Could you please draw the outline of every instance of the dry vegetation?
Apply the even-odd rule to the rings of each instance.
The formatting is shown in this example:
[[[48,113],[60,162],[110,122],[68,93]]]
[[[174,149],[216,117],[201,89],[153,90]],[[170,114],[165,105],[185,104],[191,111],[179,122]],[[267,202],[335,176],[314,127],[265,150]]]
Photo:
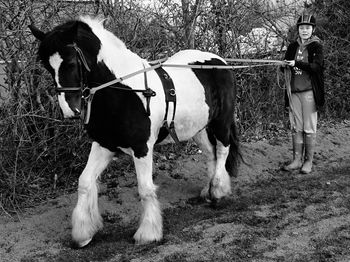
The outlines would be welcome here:
[[[264,12],[259,1],[213,1],[190,1],[188,6],[184,0],[180,6],[165,0],[159,1],[158,9],[153,12],[147,11],[140,1],[123,1],[112,6],[103,1],[92,1],[88,3],[70,3],[66,1],[48,1],[0,0],[1,39],[0,59],[6,62],[6,81],[0,88],[5,89],[9,97],[0,100],[0,211],[12,212],[26,205],[30,205],[47,196],[54,195],[59,191],[75,188],[74,182],[83,168],[89,149],[89,141],[80,122],[61,120],[52,87],[51,80],[36,61],[37,43],[30,34],[27,25],[33,22],[44,30],[48,30],[57,24],[81,14],[101,15],[108,18],[105,24],[134,51],[150,60],[158,59],[185,48],[193,48],[212,51],[224,57],[247,57],[238,47],[238,36],[245,34],[255,27],[259,27],[267,21],[275,21],[281,16],[296,12],[285,7],[282,12]],[[350,90],[347,86],[350,80],[349,20],[350,2],[346,0],[334,0],[330,1],[316,1],[311,8],[316,12],[319,22],[318,33],[324,41],[326,56],[326,75],[327,103],[322,118],[345,117],[350,116],[350,107],[348,101]],[[238,103],[237,114],[243,139],[258,139],[271,134],[278,134],[284,127],[284,92],[281,88],[283,81],[277,82],[277,67],[237,70],[236,74],[238,93]],[[249,56],[256,58],[266,57],[273,59],[281,59],[283,43],[277,50],[261,50]],[[287,41],[287,34],[270,25],[281,39]]]

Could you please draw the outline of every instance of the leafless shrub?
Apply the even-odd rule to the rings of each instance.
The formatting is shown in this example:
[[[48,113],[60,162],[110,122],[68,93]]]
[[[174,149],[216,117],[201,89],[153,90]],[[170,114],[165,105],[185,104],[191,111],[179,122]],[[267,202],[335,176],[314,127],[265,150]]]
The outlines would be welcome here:
[[[213,52],[225,57],[282,59],[282,47],[286,45],[289,38],[276,22],[284,19],[287,13],[295,18],[295,10],[291,11],[289,5],[277,10],[263,9],[262,1],[253,0],[237,1],[221,1],[198,0],[176,2],[167,0],[158,0],[153,13],[148,10],[142,1],[100,1],[0,0],[0,58],[5,64],[6,83],[0,82],[0,94],[6,94],[6,98],[0,98],[0,210],[15,210],[21,206],[35,203],[38,199],[54,194],[59,190],[69,190],[73,188],[86,160],[90,143],[80,122],[61,120],[51,80],[36,60],[36,52],[38,44],[27,29],[27,25],[34,23],[45,31],[60,23],[83,14],[99,15],[106,18],[105,25],[125,42],[130,49],[147,59],[152,60],[165,57],[185,48],[194,48]],[[283,80],[276,66],[261,68],[251,68],[234,70],[237,83],[237,117],[242,137],[260,139],[271,133],[279,133],[284,127],[284,99]],[[326,59],[326,76],[327,102],[325,116],[350,115],[350,107],[347,99],[350,95],[348,85],[350,79],[349,70],[349,0],[333,0],[331,1],[314,1],[314,6],[319,22],[318,33],[324,40]],[[241,47],[241,36],[245,36],[253,29],[267,24],[282,41],[278,48],[271,50],[259,49],[255,54],[246,54]]]

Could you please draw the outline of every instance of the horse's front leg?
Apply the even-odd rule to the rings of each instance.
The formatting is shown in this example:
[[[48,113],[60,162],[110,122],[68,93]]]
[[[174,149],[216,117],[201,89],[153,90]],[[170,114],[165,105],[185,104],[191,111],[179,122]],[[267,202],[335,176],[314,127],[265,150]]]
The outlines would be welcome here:
[[[114,153],[101,146],[97,142],[93,142],[86,167],[79,178],[78,193],[78,200],[72,215],[72,237],[74,242],[80,247],[87,245],[91,240],[93,236],[98,230],[102,228],[102,218],[99,212],[98,205],[98,190],[96,181],[99,176],[107,166],[112,159]]]
[[[138,183],[138,189],[139,195],[141,199],[142,209],[142,213],[139,227],[137,231],[134,236],[136,243],[141,244],[149,243],[149,242],[161,240],[162,236],[162,216],[161,212],[157,198],[156,191],[157,187],[154,185],[152,177],[153,153],[153,148],[149,148],[147,155],[143,157],[138,158],[134,156],[134,160]]]

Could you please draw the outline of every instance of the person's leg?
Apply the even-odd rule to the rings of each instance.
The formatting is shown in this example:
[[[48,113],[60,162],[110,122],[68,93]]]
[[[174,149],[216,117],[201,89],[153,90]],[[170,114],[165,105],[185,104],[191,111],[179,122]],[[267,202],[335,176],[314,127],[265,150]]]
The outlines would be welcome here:
[[[282,168],[286,171],[290,171],[295,170],[301,168],[302,164],[303,143],[303,133],[298,131],[298,132],[293,131],[292,135],[293,155],[293,161],[289,164],[283,167],[285,168]]]
[[[303,111],[304,132],[305,156],[305,161],[301,169],[301,173],[305,174],[310,173],[312,169],[313,159],[315,148],[316,141],[317,121],[317,114],[315,102],[312,90],[307,92],[303,93],[302,97]]]
[[[303,126],[302,109],[302,104],[300,100],[299,95],[297,92],[296,94],[292,94],[291,101],[290,109],[289,113],[292,132],[293,159],[293,161],[289,164],[283,167],[284,170],[289,171],[295,170],[301,168],[302,164],[303,148],[303,134],[302,130]]]

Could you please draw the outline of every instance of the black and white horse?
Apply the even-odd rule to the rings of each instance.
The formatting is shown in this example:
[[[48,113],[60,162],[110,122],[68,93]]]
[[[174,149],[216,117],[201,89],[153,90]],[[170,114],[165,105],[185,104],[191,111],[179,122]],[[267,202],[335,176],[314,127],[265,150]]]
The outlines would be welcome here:
[[[133,157],[137,176],[139,194],[143,209],[139,227],[134,236],[136,243],[146,243],[160,240],[162,236],[162,216],[156,193],[157,188],[152,179],[153,151],[155,143],[171,143],[174,136],[169,136],[170,128],[164,129],[164,122],[176,126],[173,130],[180,142],[193,138],[207,158],[207,169],[208,183],[201,193],[202,197],[212,200],[217,200],[231,194],[231,183],[229,175],[236,175],[239,152],[236,126],[234,121],[235,89],[232,71],[228,69],[204,69],[176,67],[170,65],[227,65],[223,59],[214,54],[193,50],[185,50],[177,53],[164,62],[163,71],[173,81],[172,96],[176,95],[176,111],[173,103],[166,103],[167,97],[163,88],[162,80],[158,74],[149,63],[128,49],[122,41],[109,31],[105,29],[101,20],[88,17],[82,17],[77,20],[70,21],[56,27],[52,31],[44,33],[34,26],[30,26],[33,35],[41,41],[38,54],[43,65],[52,74],[58,93],[58,102],[65,118],[75,117],[84,111],[84,96],[88,103],[88,121],[84,126],[93,141],[87,164],[79,179],[78,200],[72,215],[72,238],[81,247],[87,245],[95,234],[102,226],[102,219],[98,209],[98,189],[96,180],[111,161],[116,151],[121,150]],[[115,79],[120,80],[95,92],[92,99],[88,93],[95,88]],[[131,77],[122,78],[138,70],[142,72]],[[144,93],[139,90],[153,91]]]

